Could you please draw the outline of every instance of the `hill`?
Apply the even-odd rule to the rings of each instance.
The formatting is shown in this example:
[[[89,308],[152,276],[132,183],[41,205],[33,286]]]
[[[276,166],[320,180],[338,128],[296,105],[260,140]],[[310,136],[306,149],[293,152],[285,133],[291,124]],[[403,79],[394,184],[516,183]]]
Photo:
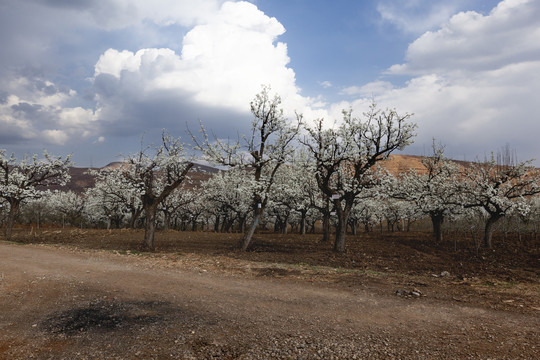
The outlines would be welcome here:
[[[97,170],[109,168],[118,168],[124,164],[121,162],[112,162],[101,168],[93,168],[71,167],[69,168],[69,172],[71,179],[69,183],[64,186],[50,186],[49,190],[70,191],[78,193],[84,192],[88,188],[95,186],[95,179],[89,172],[92,170]],[[189,173],[190,178],[196,183],[198,183],[206,180],[214,174],[220,171],[219,169],[203,164],[195,163]]]
[[[122,166],[123,162],[112,162],[101,168],[84,168],[72,167],[68,170],[71,176],[71,181],[65,186],[59,186],[51,187],[51,190],[57,190],[66,191],[70,190],[81,194],[87,188],[94,186],[95,182],[93,176],[87,173],[91,170],[96,170],[108,168],[116,168]],[[395,174],[406,172],[412,169],[420,173],[426,171],[421,161],[425,158],[423,156],[409,155],[392,155],[386,160],[382,164],[390,173]],[[189,175],[195,184],[206,180],[222,170],[211,166],[199,163],[196,163],[190,171]],[[460,165],[465,167],[469,164],[462,161],[457,161]]]

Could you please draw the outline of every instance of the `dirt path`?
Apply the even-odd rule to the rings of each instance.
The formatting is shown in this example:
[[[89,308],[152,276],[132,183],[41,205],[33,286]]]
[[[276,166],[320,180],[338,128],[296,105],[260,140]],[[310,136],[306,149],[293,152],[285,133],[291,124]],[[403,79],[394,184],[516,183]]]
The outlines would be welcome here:
[[[167,269],[152,259],[124,256],[103,252],[83,252],[60,248],[33,246],[20,246],[0,243],[0,359],[81,359],[182,358],[190,359],[213,358],[269,359],[278,358],[306,359],[355,358],[464,358],[531,359],[540,357],[540,318],[536,315],[469,307],[463,305],[439,302],[428,298],[404,299],[390,293],[386,296],[361,286],[343,286],[298,280],[247,277],[210,271]]]

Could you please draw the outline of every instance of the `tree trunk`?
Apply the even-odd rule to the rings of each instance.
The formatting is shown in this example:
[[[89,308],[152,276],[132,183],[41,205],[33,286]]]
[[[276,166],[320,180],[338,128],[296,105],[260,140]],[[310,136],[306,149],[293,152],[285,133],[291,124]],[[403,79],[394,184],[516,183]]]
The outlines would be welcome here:
[[[350,223],[351,231],[352,235],[357,235],[358,221],[356,220],[352,220]]]
[[[245,231],[246,219],[245,215],[244,217],[239,217],[239,229],[240,233],[244,233]]]
[[[345,242],[347,226],[346,219],[344,224],[342,221],[344,220],[340,219],[339,223],[338,221],[338,226],[336,230],[336,236],[334,244],[334,251],[337,252],[344,252],[345,250]]]
[[[12,230],[15,223],[16,218],[18,214],[20,206],[20,201],[15,200],[11,200],[13,201],[10,201],[10,208],[6,225],[6,229],[5,234],[7,242],[8,241],[10,241],[12,236]]]
[[[299,231],[300,235],[305,235],[306,233],[306,213],[304,212],[301,213],[300,225],[300,229]]]
[[[219,232],[224,233],[226,232],[227,228],[227,224],[228,220],[226,215],[222,220]]]
[[[163,230],[166,232],[170,229],[171,215],[172,214],[168,212],[164,212],[164,226]]]
[[[154,251],[155,247],[154,244],[154,240],[156,225],[156,218],[157,206],[150,205],[145,208],[146,218],[145,230],[144,241],[145,245],[149,250]]]
[[[240,246],[243,251],[247,251],[248,249],[251,244],[252,237],[255,232],[256,229],[259,224],[262,213],[262,209],[256,209],[254,212],[254,216],[252,221],[245,233]]]
[[[430,216],[432,222],[434,237],[435,237],[435,241],[439,243],[442,242],[443,237],[442,232],[442,225],[444,221],[444,215],[441,213],[431,213]]]
[[[331,236],[330,225],[330,217],[329,213],[324,213],[323,216],[322,224],[323,230],[323,237],[321,241],[325,243],[328,242],[329,242]]]
[[[492,236],[494,229],[494,227],[495,223],[503,216],[501,216],[497,214],[491,214],[487,220],[486,222],[484,236],[484,247],[491,249],[492,247]]]
[[[113,221],[115,225],[116,230],[117,229],[120,229],[120,225],[121,225],[122,218],[118,216],[114,216],[116,217],[113,217]]]
[[[141,210],[139,209],[135,209],[131,211],[130,226],[130,228],[135,229],[137,220],[139,219],[141,212]]]
[[[309,225],[310,227],[309,231],[311,234],[315,234],[316,226],[316,221],[314,221]]]
[[[217,214],[216,217],[214,224],[214,232],[219,232],[220,218],[219,214],[218,216]]]
[[[281,226],[280,225],[280,221],[279,216],[276,216],[276,219],[274,223],[274,233],[278,233]]]
[[[287,234],[288,230],[288,225],[289,215],[286,215],[283,221],[281,231],[282,234]]]
[[[366,221],[362,224],[364,224],[364,230],[366,233],[371,232],[372,228],[370,223]]]
[[[345,241],[348,223],[348,220],[350,212],[350,208],[352,208],[352,204],[346,204],[344,210],[341,210],[339,202],[336,207],[338,209],[337,214],[338,212],[338,226],[336,230],[336,236],[334,244],[334,252],[345,252]]]

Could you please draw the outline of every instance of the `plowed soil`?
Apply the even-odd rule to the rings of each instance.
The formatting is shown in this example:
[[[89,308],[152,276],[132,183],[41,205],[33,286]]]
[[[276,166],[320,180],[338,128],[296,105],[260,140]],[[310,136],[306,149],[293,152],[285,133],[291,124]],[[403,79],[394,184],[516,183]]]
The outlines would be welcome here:
[[[152,253],[141,251],[142,231],[128,230],[18,229],[11,243],[0,241],[0,359],[356,359],[540,359],[540,274],[538,244],[532,239],[495,239],[495,250],[478,250],[470,240],[435,244],[426,233],[363,234],[349,238],[346,254],[333,254],[330,244],[320,243],[320,235],[290,235],[258,234],[251,252],[240,252],[234,248],[241,235],[197,232],[161,232],[156,235],[157,250]]]

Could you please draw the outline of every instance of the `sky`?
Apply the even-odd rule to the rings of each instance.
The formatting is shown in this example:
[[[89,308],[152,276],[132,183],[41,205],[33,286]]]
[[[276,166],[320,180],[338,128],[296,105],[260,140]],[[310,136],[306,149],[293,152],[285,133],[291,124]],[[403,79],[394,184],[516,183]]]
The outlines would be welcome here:
[[[395,108],[399,114],[414,113],[410,120],[418,125],[415,142],[404,150],[406,154],[429,155],[433,139],[445,146],[446,156],[461,160],[481,160],[508,145],[520,160],[540,159],[540,20],[540,0],[264,0],[242,1],[206,0],[76,0],[1,0],[0,9],[0,147],[19,156],[47,151],[55,155],[72,155],[77,167],[100,167],[141,150],[141,144],[158,143],[163,130],[190,143],[186,128],[197,134],[200,124],[220,138],[234,138],[249,131],[252,118],[249,103],[265,84],[281,97],[285,114],[292,120],[296,111],[302,114],[307,125],[322,117],[329,123],[339,122],[342,109],[352,109],[359,118],[373,99],[382,108]]]

